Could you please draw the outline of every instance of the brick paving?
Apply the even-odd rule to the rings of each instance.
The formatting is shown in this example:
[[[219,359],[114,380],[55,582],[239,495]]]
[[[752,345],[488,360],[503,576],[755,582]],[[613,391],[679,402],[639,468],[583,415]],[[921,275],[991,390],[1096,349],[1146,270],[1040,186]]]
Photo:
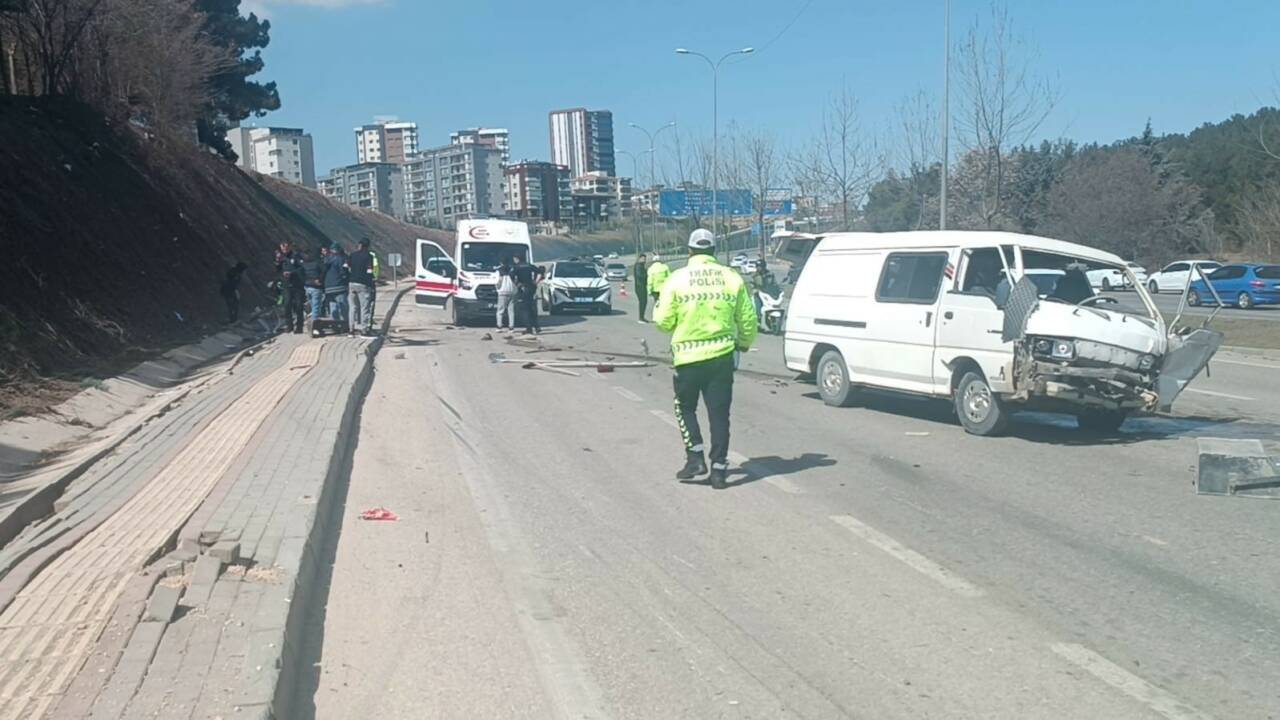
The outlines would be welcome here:
[[[294,349],[287,362],[257,381],[195,434],[179,440],[180,450],[113,512],[34,576],[0,615],[0,718],[36,718],[45,716],[87,660],[131,578],[162,552],[273,411],[318,363],[323,343],[302,343]],[[94,708],[94,716],[110,716],[115,706],[123,710],[133,698],[125,678],[136,675],[135,686],[142,682],[165,633],[164,623],[142,623],[136,627],[111,678],[121,681],[107,687]],[[217,588],[212,596],[221,599],[235,594]]]

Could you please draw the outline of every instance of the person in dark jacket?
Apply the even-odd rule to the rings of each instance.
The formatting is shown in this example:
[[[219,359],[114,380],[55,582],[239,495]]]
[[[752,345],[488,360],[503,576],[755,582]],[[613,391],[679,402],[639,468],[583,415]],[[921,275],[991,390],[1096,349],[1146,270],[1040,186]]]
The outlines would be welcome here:
[[[524,315],[525,333],[530,334],[540,333],[540,325],[536,300],[538,283],[541,278],[541,274],[538,267],[531,264],[521,257],[516,256],[516,263],[511,270],[512,276],[516,282],[516,295],[520,309]]]
[[[239,288],[242,277],[247,268],[245,262],[237,262],[234,266],[228,269],[220,285],[220,294],[226,305],[229,325],[238,322],[239,312]]]
[[[324,301],[328,308],[330,317],[340,323],[345,322],[348,316],[347,309],[348,278],[346,253],[340,244],[334,243],[331,247],[325,261],[324,290]]]
[[[304,308],[306,295],[305,254],[300,251],[292,251],[281,261],[281,279],[284,295],[285,326],[284,330],[297,334],[304,332]]]
[[[348,284],[351,315],[351,334],[359,332],[365,335],[373,335],[373,312],[374,262],[372,254],[369,249],[370,241],[364,237],[358,244],[358,249],[347,258],[349,274]]]
[[[324,283],[326,255],[322,248],[317,255],[306,257],[303,262],[305,293],[310,312],[311,333],[313,337],[319,337],[320,333],[317,322],[322,314],[324,302]]]
[[[648,275],[647,258],[645,254],[638,254],[633,272],[635,293],[638,301],[639,308],[638,321],[641,323],[646,323],[646,313],[648,302]]]

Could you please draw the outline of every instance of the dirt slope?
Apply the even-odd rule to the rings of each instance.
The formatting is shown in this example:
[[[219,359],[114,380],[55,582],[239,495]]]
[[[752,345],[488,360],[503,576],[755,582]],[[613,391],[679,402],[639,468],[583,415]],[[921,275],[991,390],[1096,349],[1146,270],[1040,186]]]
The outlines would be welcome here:
[[[141,355],[209,333],[220,324],[224,311],[217,287],[226,268],[241,259],[251,266],[242,293],[245,310],[270,304],[266,290],[274,246],[284,239],[313,248],[336,241],[350,246],[361,237],[370,237],[381,252],[400,251],[412,258],[412,238],[430,233],[377,213],[360,211],[333,203],[313,191],[250,175],[184,141],[151,138],[132,126],[112,127],[90,109],[71,103],[0,97],[0,250],[5,270],[0,287],[0,416],[14,411],[16,406],[54,397],[87,376],[102,376]]]

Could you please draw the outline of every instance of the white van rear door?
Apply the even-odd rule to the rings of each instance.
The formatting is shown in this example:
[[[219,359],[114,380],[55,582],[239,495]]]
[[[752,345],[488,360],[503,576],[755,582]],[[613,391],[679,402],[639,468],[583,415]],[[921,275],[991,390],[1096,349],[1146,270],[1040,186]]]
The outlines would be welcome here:
[[[932,392],[934,381],[933,371],[938,301],[945,273],[951,266],[951,254],[948,250],[890,251],[886,256],[876,288],[874,314],[867,326],[868,342],[864,349],[848,360],[855,378],[877,385],[918,392]]]
[[[449,298],[454,292],[454,280],[456,276],[456,267],[448,254],[437,243],[422,239],[417,239],[417,250],[415,299],[418,304],[443,310]]]

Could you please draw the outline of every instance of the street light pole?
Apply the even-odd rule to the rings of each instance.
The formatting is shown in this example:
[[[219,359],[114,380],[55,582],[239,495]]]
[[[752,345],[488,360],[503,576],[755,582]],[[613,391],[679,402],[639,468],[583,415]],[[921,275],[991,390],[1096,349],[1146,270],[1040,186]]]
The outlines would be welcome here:
[[[950,0],[944,0],[944,93],[942,127],[942,159],[940,177],[940,203],[939,216],[940,230],[947,230],[947,213],[948,195],[947,191],[949,156],[949,129],[950,125],[949,102],[949,84],[951,47],[950,42]]]
[[[635,240],[636,254],[639,255],[642,250],[641,224],[637,220],[634,208],[634,190],[633,193],[633,222],[635,226]],[[638,168],[637,159],[634,153],[624,150],[616,150],[616,152],[630,157],[633,164],[633,175],[638,174]]]
[[[718,153],[718,70],[721,63],[729,57],[736,55],[747,55],[755,50],[751,47],[747,47],[724,54],[716,61],[701,53],[682,48],[678,48],[674,51],[679,54],[696,56],[702,58],[712,68],[713,76],[713,220],[713,234],[718,224],[718,190],[719,176]],[[726,238],[726,259],[728,254],[727,236]]]
[[[655,144],[655,139],[663,130],[676,127],[676,123],[672,121],[661,127],[652,133],[635,123],[629,123],[630,127],[637,129],[644,133],[649,141],[649,148],[651,169],[650,176],[650,190],[656,189],[656,178],[655,159],[656,155]],[[657,239],[657,207],[656,202],[651,212],[652,218],[651,247],[656,251]]]

